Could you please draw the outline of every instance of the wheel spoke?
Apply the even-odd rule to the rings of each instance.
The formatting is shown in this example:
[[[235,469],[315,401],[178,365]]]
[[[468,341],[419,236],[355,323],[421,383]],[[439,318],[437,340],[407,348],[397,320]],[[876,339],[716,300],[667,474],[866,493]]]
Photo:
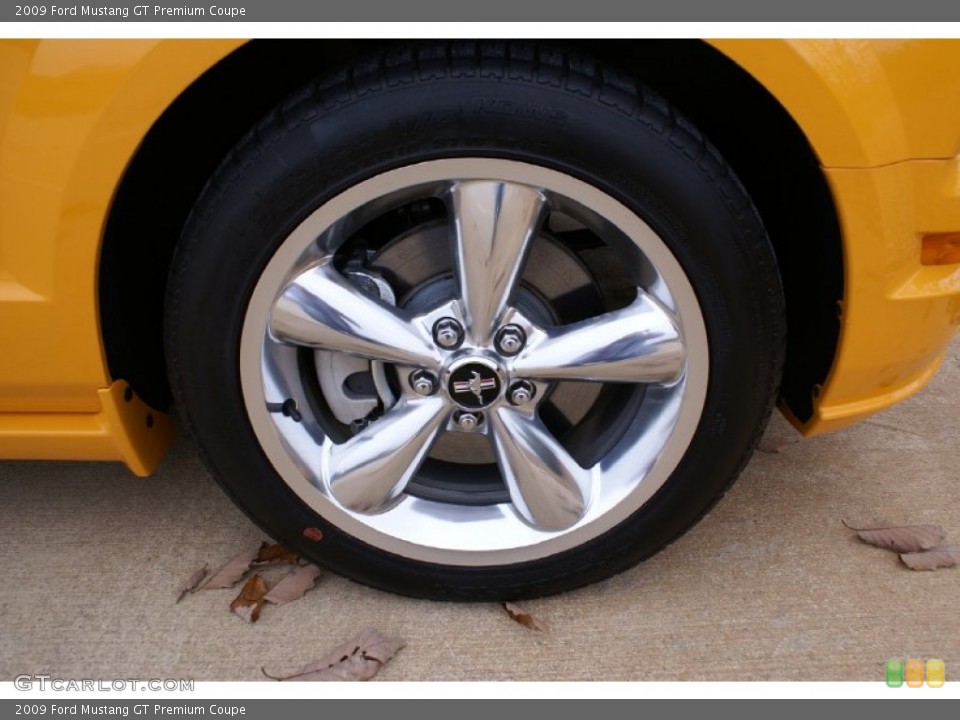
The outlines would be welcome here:
[[[469,335],[476,344],[484,344],[488,342],[518,280],[530,242],[538,230],[546,208],[546,197],[536,189],[519,184],[483,181],[471,181],[457,184],[451,191],[455,243],[454,254]]]
[[[679,377],[684,367],[684,346],[676,325],[670,314],[649,296],[641,291],[637,299],[628,307],[548,332],[545,338],[530,343],[512,364],[513,376],[550,380],[568,379],[606,382],[645,383],[669,382]]]
[[[349,509],[366,514],[374,514],[387,508],[403,491],[427,455],[449,410],[447,403],[440,397],[425,398],[403,398],[381,418],[343,444],[329,445],[324,460],[324,474],[336,499]]]
[[[347,280],[328,262],[314,267],[301,274],[288,284],[273,307],[270,328],[272,335],[280,341],[383,361],[436,369],[440,362],[439,354],[427,334],[420,331],[413,319],[365,294]]]
[[[537,418],[507,407],[501,407],[489,414],[497,458],[513,504],[517,511],[528,523],[541,530],[556,531],[571,527],[583,516],[590,499],[592,473],[580,467]]]

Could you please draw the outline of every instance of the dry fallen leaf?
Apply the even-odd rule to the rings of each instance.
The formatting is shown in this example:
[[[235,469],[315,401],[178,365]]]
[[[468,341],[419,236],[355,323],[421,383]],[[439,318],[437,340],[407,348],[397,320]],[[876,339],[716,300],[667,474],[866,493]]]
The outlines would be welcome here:
[[[322,531],[320,528],[312,527],[307,527],[302,532],[303,537],[312,541],[317,542],[321,541],[324,536]]]
[[[270,675],[262,668],[263,675],[276,680],[311,681],[363,681],[374,677],[382,666],[394,656],[405,644],[402,640],[386,637],[371,628],[363,631],[353,640],[338,647],[321,660],[305,667],[298,673],[288,676],[277,677]]]
[[[869,544],[900,553],[911,553],[934,548],[944,539],[945,533],[942,527],[937,525],[919,525],[895,527],[871,528],[855,528],[842,521],[845,526],[856,532],[860,539]]]
[[[238,595],[231,603],[230,607],[233,612],[248,622],[255,622],[259,617],[260,611],[264,603],[264,597],[267,592],[267,586],[261,575],[255,573],[245,584]]]
[[[293,570],[285,575],[263,598],[267,602],[279,605],[299,599],[309,590],[314,587],[317,578],[320,574],[320,569],[313,565],[306,565]]]
[[[186,594],[195,592],[199,587],[206,576],[208,572],[208,565],[204,563],[204,566],[193,573],[178,592],[175,603],[179,603]]]
[[[235,556],[207,580],[201,588],[206,589],[220,589],[232,587],[242,580],[250,568],[251,563],[256,559],[260,550],[259,546]]]
[[[920,552],[901,553],[900,557],[903,563],[912,570],[933,570],[954,567],[960,563],[960,547],[942,547]]]
[[[536,631],[545,632],[549,629],[546,623],[518,606],[508,602],[503,602],[502,606],[511,619],[528,628]]]
[[[299,558],[295,552],[280,544],[272,544],[264,542],[261,546],[252,564],[258,566],[277,564],[296,564]]]

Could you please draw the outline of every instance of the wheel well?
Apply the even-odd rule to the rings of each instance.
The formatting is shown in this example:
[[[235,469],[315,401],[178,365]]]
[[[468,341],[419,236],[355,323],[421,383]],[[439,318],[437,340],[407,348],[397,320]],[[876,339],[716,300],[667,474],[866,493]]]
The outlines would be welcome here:
[[[786,360],[780,395],[794,416],[803,423],[813,416],[813,402],[833,364],[840,335],[839,304],[843,296],[843,261],[841,233],[833,200],[817,157],[800,128],[777,100],[749,74],[717,50],[702,41],[651,40],[642,42],[620,41],[590,42],[588,50],[600,59],[619,66],[666,97],[701,129],[735,170],[759,210],[775,250],[785,291],[788,335]]]
[[[233,146],[266,113],[292,91],[319,75],[378,49],[380,42],[334,40],[272,41],[249,42],[202,75],[165,112],[147,134],[121,181],[107,222],[101,258],[99,287],[102,329],[110,376],[126,379],[146,402],[163,411],[170,403],[163,349],[163,304],[170,261],[186,217],[208,178]],[[793,414],[803,422],[812,416],[814,396],[831,368],[839,337],[838,305],[843,293],[842,249],[839,226],[831,197],[815,155],[799,127],[779,103],[744,70],[704,42],[688,40],[573,41],[581,50],[622,69],[667,98],[696,124],[734,168],[758,208],[774,244],[786,293],[788,344],[781,395]],[[158,193],[157,178],[163,178],[163,193]]]
[[[124,378],[144,401],[157,409],[166,410],[170,402],[163,342],[163,309],[169,268],[179,236],[194,203],[219,164],[247,132],[282,99],[318,75],[374,48],[374,43],[339,40],[260,40],[245,44],[204,73],[172,103],[150,129],[127,168],[116,193],[105,228],[101,254],[98,292],[103,342],[111,378]]]

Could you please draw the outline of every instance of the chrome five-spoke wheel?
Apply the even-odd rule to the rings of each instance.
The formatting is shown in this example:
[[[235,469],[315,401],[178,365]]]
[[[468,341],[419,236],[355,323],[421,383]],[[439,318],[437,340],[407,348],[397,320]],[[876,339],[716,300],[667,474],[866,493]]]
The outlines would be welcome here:
[[[175,259],[168,297],[167,349],[174,393],[215,474],[235,500],[276,538],[342,574],[392,591],[437,598],[511,598],[563,591],[620,572],[661,548],[696,521],[735,478],[761,432],[776,395],[784,344],[782,292],[772,249],[752,203],[723,159],[680,113],[637,84],[605,82],[614,72],[585,58],[539,49],[532,64],[526,46],[467,43],[400,49],[323,80],[285,103],[232,151],[196,203]]]
[[[670,475],[690,441],[703,405],[710,356],[696,296],[678,263],[646,223],[608,195],[566,175],[529,164],[499,159],[464,158],[427,162],[386,172],[354,187],[316,210],[286,238],[264,271],[248,306],[241,349],[241,374],[246,407],[258,438],[283,479],[304,502],[369,544],[429,561],[472,565],[532,560],[598,536],[639,508]],[[594,277],[563,244],[569,234],[588,239],[621,265],[617,298],[604,301]],[[369,227],[387,227],[383,215],[410,215],[412,206],[422,208],[417,224],[385,237],[371,238]],[[595,307],[578,308],[568,323],[552,297],[580,291]],[[599,432],[587,438],[574,432],[588,416]],[[443,471],[444,498],[430,493],[431,481]],[[433,456],[440,466],[418,481],[418,472]],[[560,277],[542,275],[536,264],[552,264]],[[477,477],[483,473],[486,503],[477,498]],[[351,429],[338,437],[328,418]],[[303,378],[303,350],[314,358]],[[364,240],[358,252],[350,244],[358,238]]]

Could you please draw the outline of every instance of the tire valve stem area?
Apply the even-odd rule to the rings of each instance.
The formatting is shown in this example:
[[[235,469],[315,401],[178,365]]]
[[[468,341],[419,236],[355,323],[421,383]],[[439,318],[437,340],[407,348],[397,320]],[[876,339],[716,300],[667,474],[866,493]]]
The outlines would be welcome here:
[[[297,401],[293,398],[288,398],[281,403],[276,403],[266,402],[266,410],[271,413],[279,413],[299,423],[302,419],[302,415],[298,408]]]
[[[300,423],[302,419],[302,415],[298,408],[296,400],[293,398],[287,398],[282,405],[281,411],[284,416],[289,417],[296,422]]]

